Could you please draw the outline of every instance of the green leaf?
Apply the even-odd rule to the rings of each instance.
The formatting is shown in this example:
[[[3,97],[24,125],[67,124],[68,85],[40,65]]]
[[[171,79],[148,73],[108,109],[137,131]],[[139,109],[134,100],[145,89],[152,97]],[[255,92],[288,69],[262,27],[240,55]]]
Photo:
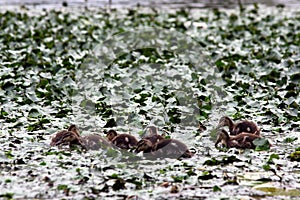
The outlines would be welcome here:
[[[297,140],[299,138],[295,137],[290,137],[292,138],[288,137],[284,139],[284,142],[287,143],[291,143]]]
[[[215,176],[210,173],[212,172],[208,171],[204,171],[202,175],[198,176],[198,181],[199,179],[202,180],[206,180],[213,179]]]
[[[12,154],[12,151],[7,151],[6,153],[5,151],[5,156],[10,159],[11,159],[15,156]]]
[[[290,160],[292,161],[296,161],[300,162],[300,151],[294,151],[296,152],[292,152],[289,156]]]
[[[57,189],[60,190],[64,190],[68,189],[68,186],[63,184],[61,184],[57,186]]]
[[[41,162],[40,165],[42,166],[44,166],[48,163],[44,162]]]
[[[256,147],[255,150],[258,151],[265,151],[270,149],[270,144],[268,140],[264,138],[258,138],[254,140],[253,143]]]
[[[13,199],[14,193],[7,193],[3,194],[0,194],[0,197],[9,199]]]
[[[269,164],[274,164],[273,159],[279,159],[279,155],[275,154],[271,154],[268,161],[266,162]]]
[[[216,192],[221,191],[223,190],[219,187],[215,185],[214,187],[213,185],[213,192]]]

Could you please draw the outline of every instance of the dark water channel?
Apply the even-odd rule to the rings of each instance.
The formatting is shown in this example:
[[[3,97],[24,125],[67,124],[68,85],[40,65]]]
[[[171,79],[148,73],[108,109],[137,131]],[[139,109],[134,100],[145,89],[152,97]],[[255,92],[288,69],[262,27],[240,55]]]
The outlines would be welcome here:
[[[23,6],[31,6],[47,8],[60,7],[64,6],[77,7],[87,6],[88,7],[103,7],[108,6],[117,8],[128,7],[134,7],[138,5],[143,6],[149,7],[168,8],[212,8],[216,7],[231,8],[236,7],[240,1],[244,5],[252,4],[257,3],[263,4],[267,6],[274,6],[280,4],[284,5],[288,7],[300,7],[300,0],[147,0],[149,1],[141,0],[0,0],[0,7]]]

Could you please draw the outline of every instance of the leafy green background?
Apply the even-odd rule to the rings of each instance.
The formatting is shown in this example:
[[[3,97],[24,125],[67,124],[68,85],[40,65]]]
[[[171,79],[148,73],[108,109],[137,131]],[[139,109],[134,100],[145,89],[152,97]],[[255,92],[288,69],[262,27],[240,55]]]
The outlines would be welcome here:
[[[299,11],[276,7],[259,7],[255,5],[242,10],[177,10],[169,11],[138,9],[119,10],[83,9],[43,10],[23,9],[11,11],[2,11],[0,15],[0,80],[0,100],[1,104],[0,121],[1,133],[0,171],[1,198],[123,198],[134,195],[144,198],[202,198],[225,198],[233,195],[237,197],[277,195],[299,196],[299,166],[299,161],[290,158],[290,154],[295,156],[299,145],[299,132],[300,20]],[[93,133],[103,134],[103,129],[114,127],[119,130],[129,132],[139,137],[146,125],[152,122],[168,132],[172,138],[180,139],[197,153],[193,158],[186,160],[166,160],[150,161],[136,158],[129,154],[123,154],[116,150],[84,152],[80,151],[49,147],[51,135],[59,130],[67,127],[70,123],[78,123],[84,134]],[[236,119],[252,119],[262,128],[262,134],[273,145],[269,151],[238,150],[220,151],[213,147],[215,128],[219,118],[226,114]],[[136,38],[128,37],[134,32],[148,28],[167,31],[169,38],[161,41],[166,48],[141,48],[128,51],[127,47],[133,44]],[[198,49],[189,49],[190,58],[181,57],[168,47],[170,40],[179,36],[190,37]],[[99,44],[113,44],[121,54],[113,59],[106,57],[101,59],[92,55]],[[85,86],[88,72],[92,75],[92,83],[101,83],[100,89],[83,100],[81,92],[89,91]],[[197,131],[197,119],[208,129],[203,132]],[[186,41],[178,40],[172,48],[184,48]],[[144,44],[161,38],[150,34]],[[179,188],[179,193],[171,193],[171,185]],[[96,71],[85,71],[95,64]],[[153,77],[150,69],[156,69],[157,76]],[[98,60],[106,65],[99,65]]]

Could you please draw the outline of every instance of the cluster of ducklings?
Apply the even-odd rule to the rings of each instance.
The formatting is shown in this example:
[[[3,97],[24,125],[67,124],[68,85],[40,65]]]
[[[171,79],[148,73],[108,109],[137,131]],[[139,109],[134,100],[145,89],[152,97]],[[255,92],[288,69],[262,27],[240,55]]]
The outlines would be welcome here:
[[[127,134],[119,134],[114,130],[109,130],[106,135],[106,138],[96,134],[92,135],[83,136],[83,138],[79,133],[79,128],[75,125],[71,125],[67,130],[63,130],[55,134],[52,138],[50,145],[53,146],[65,145],[66,144],[71,146],[76,145],[80,145],[82,148],[95,150],[99,149],[112,148],[116,148],[128,150],[132,150],[136,153],[143,152],[144,155],[153,158],[159,158],[163,157],[174,158],[189,158],[193,156],[193,153],[191,153],[186,145],[180,141],[175,139],[166,139],[161,135],[159,135],[156,127],[152,126],[148,127],[150,134],[138,141],[133,135]]]
[[[67,144],[71,146],[78,145],[85,149],[91,149],[93,150],[111,148],[116,148],[128,150],[132,150],[136,153],[142,152],[146,156],[154,158],[168,157],[175,158],[189,158],[193,156],[193,154],[184,143],[175,139],[165,139],[162,135],[158,134],[158,129],[154,126],[149,126],[149,135],[138,140],[132,135],[128,134],[119,134],[114,130],[109,130],[107,133],[105,138],[97,134],[82,136],[79,134],[79,130],[76,125],[72,125],[67,129],[56,133],[52,138],[50,145],[55,146],[63,145]],[[253,143],[254,139],[261,138],[260,130],[254,122],[246,120],[235,123],[227,116],[223,116],[220,120],[218,125],[217,138],[215,145],[216,149],[220,143],[227,148],[240,148],[244,149],[248,148],[253,149],[256,147]],[[229,133],[220,127],[229,126]]]
[[[251,149],[255,149],[256,146],[253,143],[254,139],[261,138],[260,131],[258,127],[254,122],[246,120],[235,123],[227,116],[223,116],[220,120],[218,126],[217,139],[215,145],[216,148],[218,148],[218,144],[221,143],[227,148],[239,148],[244,149],[248,148]],[[220,128],[225,126],[229,126],[229,131],[230,135],[226,130]]]

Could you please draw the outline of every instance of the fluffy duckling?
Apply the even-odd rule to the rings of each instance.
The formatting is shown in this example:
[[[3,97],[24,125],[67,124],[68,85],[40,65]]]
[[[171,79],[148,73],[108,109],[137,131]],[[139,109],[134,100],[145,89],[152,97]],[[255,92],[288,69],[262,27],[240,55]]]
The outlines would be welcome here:
[[[66,130],[58,132],[52,139],[51,143],[49,144],[52,146],[57,146],[67,144],[70,146],[75,145],[79,145],[84,148],[86,149],[97,150],[101,148],[104,148],[111,147],[111,144],[106,140],[99,135],[89,135],[82,137],[79,134],[79,130],[76,125],[71,125],[67,132]]]
[[[193,153],[191,153],[185,144],[175,139],[165,139],[161,140],[155,144],[153,145],[150,140],[143,139],[139,141],[138,146],[136,150],[137,153],[142,151],[146,157],[151,158],[189,158],[193,156]]]
[[[146,153],[150,153],[152,151],[152,147],[158,142],[164,139],[164,137],[158,134],[158,130],[157,127],[153,126],[150,126],[146,128],[150,131],[149,132],[148,136],[142,138],[137,144],[137,146],[135,150],[136,153],[142,152]]]
[[[122,149],[131,149],[136,147],[138,142],[136,138],[133,136],[129,134],[119,134],[114,130],[109,130],[106,136],[109,141],[114,145]]]
[[[218,126],[218,128],[225,126],[228,126],[229,128],[230,135],[237,135],[243,132],[247,133],[251,133],[257,135],[261,134],[260,133],[260,130],[254,122],[246,120],[244,120],[240,122],[236,123],[233,122],[232,119],[227,116],[223,116],[220,120]]]
[[[50,145],[52,146],[56,146],[68,144],[70,146],[75,145],[79,145],[83,147],[85,147],[80,136],[75,133],[76,132],[70,131],[61,131],[60,133],[55,136],[52,140]]]
[[[154,145],[155,144],[161,140],[165,139],[164,138],[163,136],[158,134],[158,130],[157,127],[153,126],[149,126],[148,128],[149,132],[149,135],[145,137],[143,137],[143,139],[151,141],[151,143]]]
[[[217,142],[216,140],[215,147],[217,148],[219,143],[221,142],[226,148],[238,148],[247,149],[245,148],[254,149],[255,147],[255,145],[253,143],[253,142],[256,138],[260,138],[260,135],[256,135],[251,133],[247,133],[243,132],[239,134],[234,136],[230,136],[226,130],[222,129],[218,131]]]
[[[72,125],[71,124],[67,130],[63,130],[58,132],[52,137],[50,145],[53,146],[55,146],[58,141],[61,140],[62,137],[68,132],[73,132],[79,137],[80,137],[79,132],[79,130],[77,126],[73,124]]]
[[[152,150],[153,145],[154,145],[150,140],[146,139],[141,139],[137,144],[137,146],[135,150],[136,153],[142,152],[146,153],[150,153]]]
[[[182,157],[185,158],[189,158],[193,156],[193,153],[191,153],[186,145],[178,140],[174,139],[164,139],[164,137],[160,135],[158,135],[158,129],[154,126],[149,126],[148,128],[150,134],[147,136],[143,138],[138,142],[136,150],[137,153],[141,152],[146,153],[145,155],[150,158],[178,158]]]

